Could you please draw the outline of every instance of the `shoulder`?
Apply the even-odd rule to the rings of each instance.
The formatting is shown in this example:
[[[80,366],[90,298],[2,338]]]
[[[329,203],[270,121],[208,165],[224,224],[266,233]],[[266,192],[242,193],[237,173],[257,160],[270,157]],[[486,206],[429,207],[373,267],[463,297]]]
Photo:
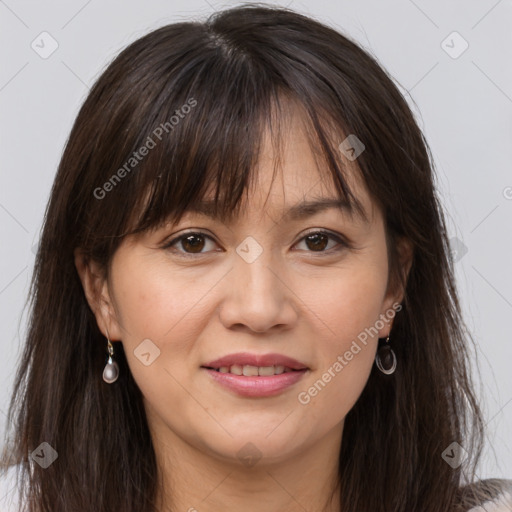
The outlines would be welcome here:
[[[512,512],[512,480],[508,479],[487,479],[476,482],[465,487],[463,491],[465,495],[474,500],[473,507],[468,509],[468,512]]]
[[[16,479],[16,475],[18,468],[17,464],[6,467],[0,467],[0,512],[18,512],[20,509],[20,505],[18,499],[19,498],[18,493],[19,493]]]

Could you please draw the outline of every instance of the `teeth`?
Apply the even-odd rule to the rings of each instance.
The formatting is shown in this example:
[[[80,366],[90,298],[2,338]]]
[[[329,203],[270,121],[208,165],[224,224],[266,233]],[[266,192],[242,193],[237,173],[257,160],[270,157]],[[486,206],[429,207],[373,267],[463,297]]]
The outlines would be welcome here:
[[[290,368],[285,367],[280,365],[274,366],[258,367],[250,365],[232,365],[231,367],[225,366],[221,367],[215,370],[221,373],[229,373],[240,376],[269,376],[278,375],[289,372],[294,371]]]
[[[284,366],[275,366],[275,374],[282,374],[284,371]]]
[[[232,365],[230,369],[230,373],[237,375],[241,375],[243,374],[243,370],[242,366],[236,365]]]
[[[243,375],[246,376],[258,376],[258,367],[255,366],[245,365],[243,367]]]

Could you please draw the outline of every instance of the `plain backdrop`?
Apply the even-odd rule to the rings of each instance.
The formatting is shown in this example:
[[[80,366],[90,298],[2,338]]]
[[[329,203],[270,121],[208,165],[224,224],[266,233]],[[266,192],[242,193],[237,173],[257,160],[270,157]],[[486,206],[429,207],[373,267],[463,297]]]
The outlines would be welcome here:
[[[281,3],[330,24],[361,43],[391,73],[413,109],[431,147],[436,165],[438,192],[446,212],[451,241],[457,258],[457,281],[467,323],[477,343],[480,374],[475,372],[489,433],[479,477],[512,477],[512,338],[510,321],[512,317],[512,142],[512,2],[508,0],[445,1],[407,0],[316,0],[312,2],[296,1]],[[0,93],[1,145],[0,178],[0,435],[5,432],[7,406],[26,328],[26,316],[23,311],[44,211],[63,147],[80,106],[92,84],[111,59],[129,43],[153,29],[172,22],[203,17],[216,10],[241,3],[210,0],[138,1],[102,0],[41,1],[0,0],[0,42],[1,46]]]

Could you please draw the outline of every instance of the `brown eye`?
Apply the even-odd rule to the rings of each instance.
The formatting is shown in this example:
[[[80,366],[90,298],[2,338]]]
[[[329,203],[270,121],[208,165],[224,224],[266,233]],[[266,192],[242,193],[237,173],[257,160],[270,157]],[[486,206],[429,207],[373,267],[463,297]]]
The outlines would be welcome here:
[[[194,254],[204,254],[208,252],[208,242],[214,245],[213,239],[205,234],[198,232],[190,232],[173,239],[162,247],[165,249],[171,249],[176,253],[183,255]]]
[[[309,248],[314,251],[323,251],[328,243],[328,238],[325,234],[319,233],[314,233],[305,237],[306,243]]]
[[[316,231],[308,234],[299,242],[299,244],[304,243],[307,252],[329,253],[338,251],[350,246],[349,244],[339,237],[330,232],[322,231]],[[333,245],[329,246],[330,241],[336,242]]]
[[[188,252],[196,253],[200,253],[205,245],[204,236],[195,234],[190,234],[181,239],[181,244],[184,249]]]

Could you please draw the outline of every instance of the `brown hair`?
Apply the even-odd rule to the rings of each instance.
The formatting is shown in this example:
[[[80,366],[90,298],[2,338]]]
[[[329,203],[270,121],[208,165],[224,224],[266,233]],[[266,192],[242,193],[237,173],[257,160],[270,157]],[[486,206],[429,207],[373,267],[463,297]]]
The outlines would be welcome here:
[[[108,272],[113,254],[125,235],[153,228],[165,220],[176,220],[214,184],[217,209],[223,215],[236,212],[255,166],[263,129],[270,124],[270,112],[283,107],[286,99],[301,106],[310,129],[311,141],[326,161],[339,195],[358,208],[344,177],[345,162],[338,147],[347,134],[356,134],[366,147],[357,160],[358,169],[372,197],[384,214],[392,280],[401,282],[395,243],[401,236],[411,241],[415,254],[406,285],[403,306],[393,325],[392,343],[400,364],[391,377],[373,369],[362,395],[346,417],[340,456],[339,490],[344,511],[464,511],[460,490],[464,478],[473,479],[481,449],[483,424],[468,372],[468,340],[456,292],[451,255],[442,210],[435,193],[432,156],[407,104],[386,72],[356,43],[327,26],[291,10],[254,4],[217,12],[205,22],[182,22],[164,26],[135,41],[118,55],[97,80],[77,116],[59,166],[48,205],[32,281],[29,328],[8,417],[14,426],[12,453],[26,479],[30,512],[110,511],[141,512],[154,510],[157,477],[156,462],[139,388],[132,377],[120,342],[114,345],[121,376],[116,383],[107,386],[101,377],[107,354],[105,340],[88,305],[74,262],[74,249],[80,248]],[[32,463],[30,455],[44,440],[58,452],[58,459],[46,470]],[[444,450],[456,441],[470,454],[463,465],[454,469],[441,458]]]

